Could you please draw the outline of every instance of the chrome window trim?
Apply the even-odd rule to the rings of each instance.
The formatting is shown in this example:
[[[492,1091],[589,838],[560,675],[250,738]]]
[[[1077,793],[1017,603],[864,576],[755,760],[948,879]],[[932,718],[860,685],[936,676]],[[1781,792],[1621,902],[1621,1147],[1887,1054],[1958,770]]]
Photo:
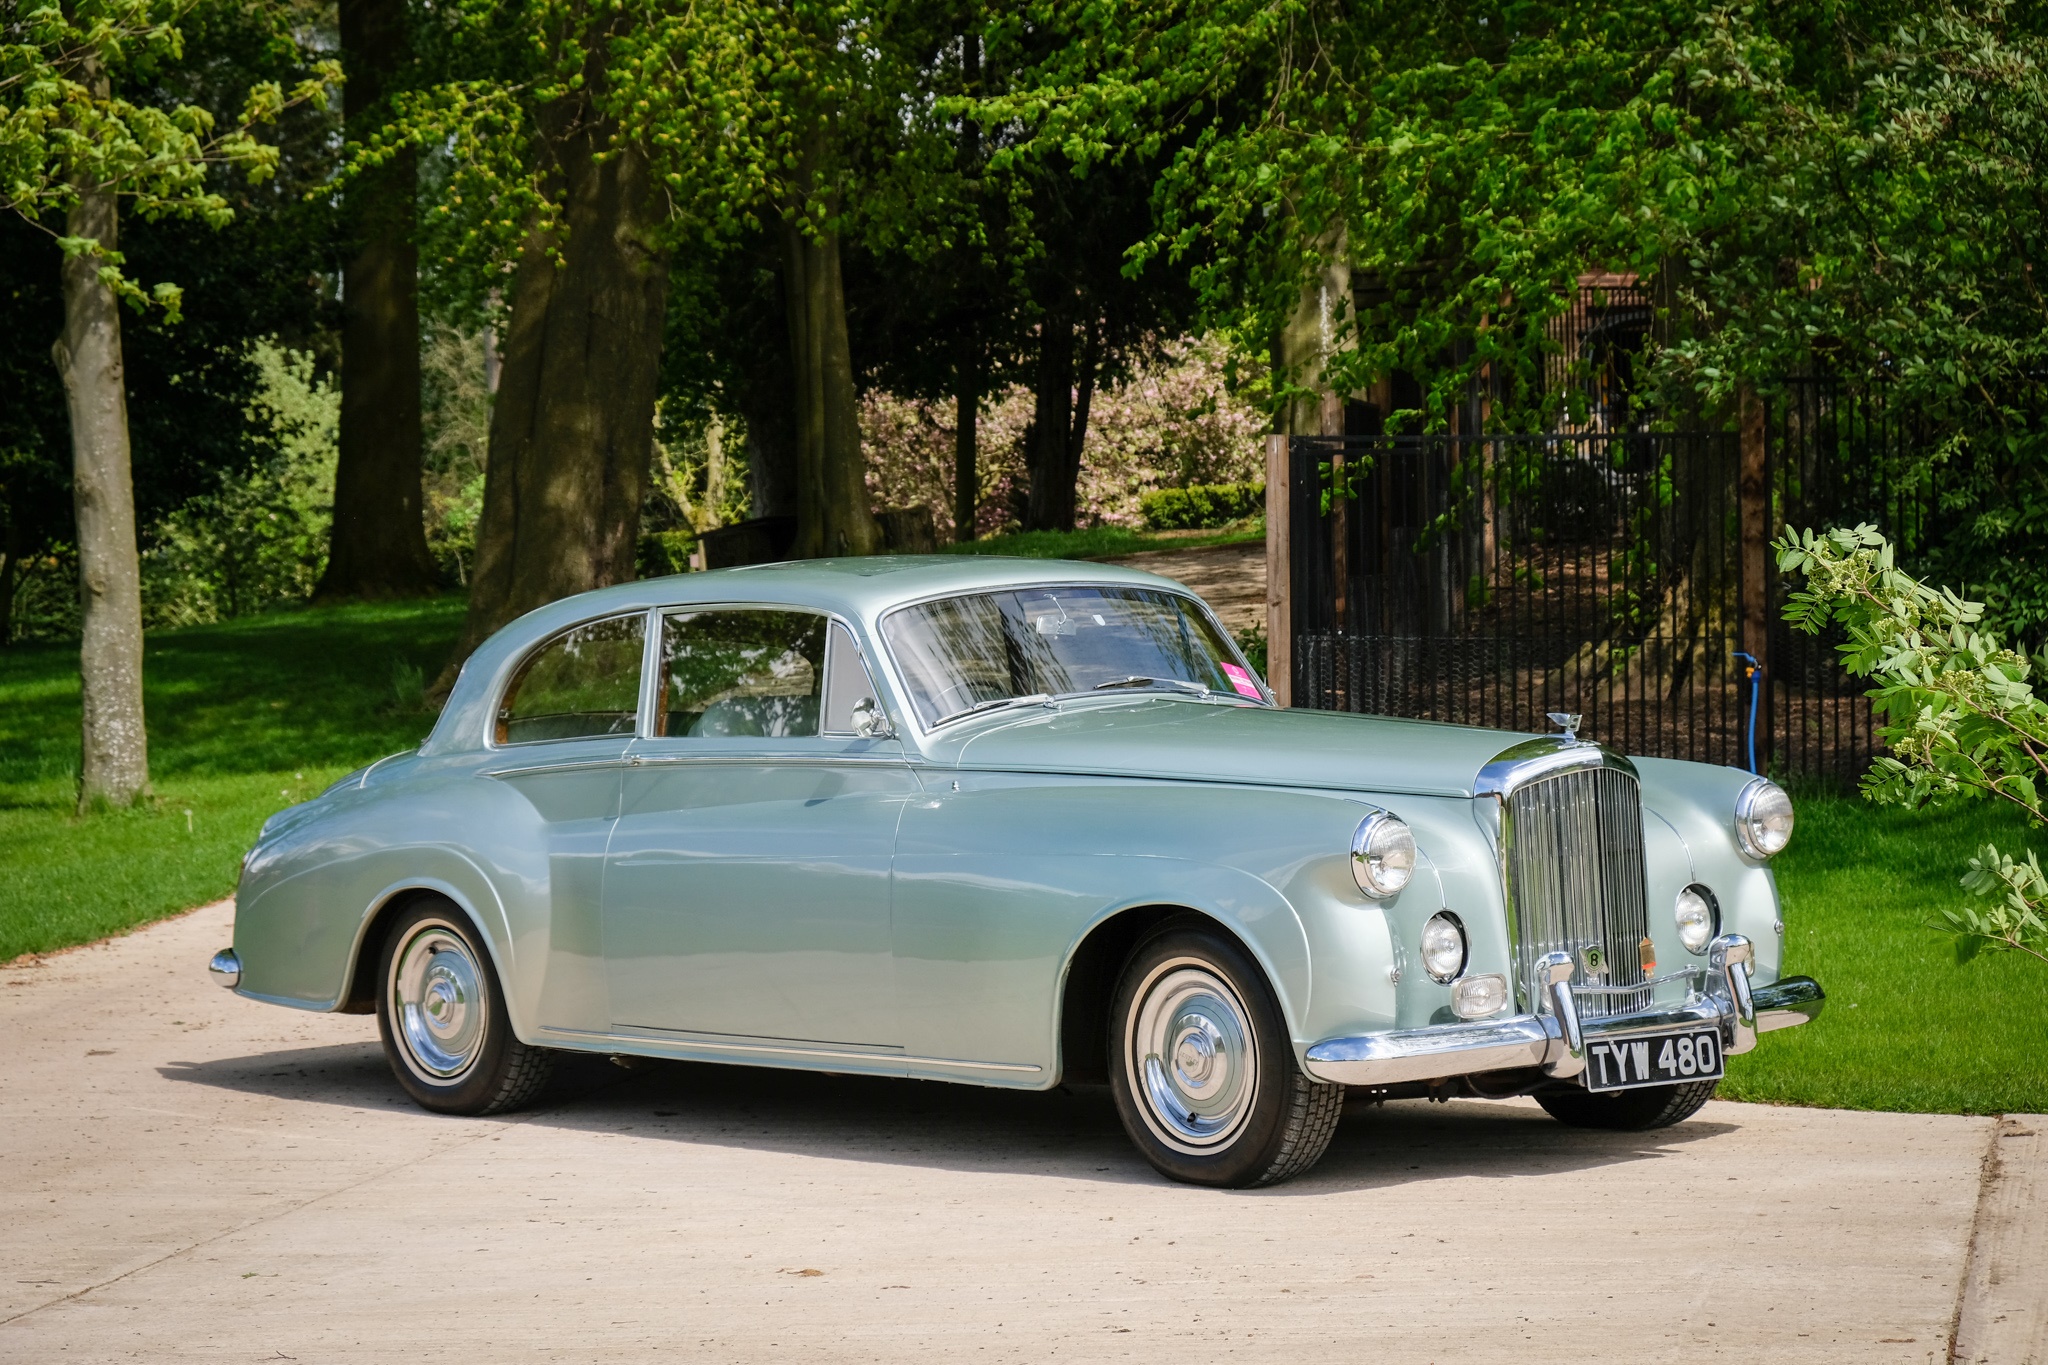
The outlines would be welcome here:
[[[901,601],[875,617],[875,641],[877,656],[883,661],[892,690],[902,702],[896,724],[900,733],[906,728],[922,740],[967,717],[969,712],[955,713],[926,728],[907,699],[910,695],[889,644],[885,628],[890,618],[907,610],[948,599],[1060,588],[1085,587],[1155,592],[1187,601],[1215,630],[1229,652],[1228,657],[1257,681],[1262,691],[1259,701],[1237,694],[1224,699],[1278,710],[1264,676],[1250,667],[1234,637],[1201,597],[1185,589],[1165,584],[1114,583],[1091,577],[1034,580],[966,590],[941,590]],[[1151,697],[1176,695],[1169,691],[1128,693],[1127,695]],[[1193,700],[1193,694],[1179,694]]]
[[[485,710],[481,748],[485,752],[528,749],[540,745],[587,742],[602,739],[619,739],[629,742],[639,737],[646,720],[647,666],[651,656],[648,646],[654,609],[630,609],[591,616],[550,632],[517,656],[511,666],[505,670],[493,696],[493,703]],[[586,735],[537,740],[498,742],[495,737],[498,722],[508,695],[528,664],[544,649],[567,634],[603,622],[628,619],[636,615],[650,619],[643,622],[643,651],[639,697],[640,707],[633,730],[616,735]]]
[[[833,609],[785,602],[752,601],[716,601],[699,603],[673,603],[649,608],[648,657],[643,667],[643,690],[647,698],[643,703],[641,724],[633,737],[646,741],[684,741],[691,737],[652,734],[655,709],[659,704],[661,629],[663,621],[669,616],[721,611],[769,611],[820,616],[827,621],[827,647],[830,651],[830,629],[834,624],[844,628],[853,642],[856,658],[867,673],[872,686],[876,676],[863,643],[857,621]],[[824,734],[813,736],[778,737],[796,742],[813,743],[826,739],[846,739],[850,736]],[[824,678],[820,679],[820,720],[822,728]],[[886,707],[889,701],[879,687],[875,695]]]

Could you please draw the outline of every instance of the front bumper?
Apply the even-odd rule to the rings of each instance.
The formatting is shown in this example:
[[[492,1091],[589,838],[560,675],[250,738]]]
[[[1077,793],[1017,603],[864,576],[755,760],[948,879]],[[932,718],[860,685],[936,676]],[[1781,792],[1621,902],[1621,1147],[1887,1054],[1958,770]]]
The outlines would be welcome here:
[[[1749,979],[1750,944],[1736,934],[1715,940],[1708,957],[1715,989],[1705,997],[1676,1010],[1581,1021],[1568,984],[1573,964],[1560,953],[1541,962],[1552,1007],[1549,1013],[1329,1039],[1307,1049],[1305,1070],[1317,1079],[1357,1086],[1383,1086],[1492,1071],[1537,1068],[1560,1080],[1584,1071],[1588,1043],[1610,1037],[1668,1028],[1719,1026],[1726,1053],[1742,1053],[1754,1047],[1757,1034],[1804,1023],[1820,1014],[1826,996],[1817,982],[1807,977],[1785,978],[1770,986],[1752,988]]]

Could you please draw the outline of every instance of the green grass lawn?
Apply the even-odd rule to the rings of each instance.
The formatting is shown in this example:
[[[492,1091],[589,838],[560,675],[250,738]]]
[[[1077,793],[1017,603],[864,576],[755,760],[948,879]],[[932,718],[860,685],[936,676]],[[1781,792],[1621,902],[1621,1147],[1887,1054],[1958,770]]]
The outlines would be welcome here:
[[[418,701],[420,677],[431,679],[449,654],[464,611],[460,600],[280,613],[219,625],[153,633],[147,643],[145,700],[156,801],[134,810],[75,817],[79,709],[76,647],[25,645],[0,651],[0,960],[86,942],[225,895],[234,887],[241,855],[268,814],[315,793],[347,770],[420,742],[434,718]]]
[[[432,725],[417,690],[443,663],[461,622],[460,601],[300,611],[151,635],[146,660],[152,767],[159,799],[144,809],[79,817],[72,814],[78,719],[75,650],[31,645],[0,652],[0,960],[89,941],[230,893],[241,854],[268,813],[314,793],[344,771],[417,743]],[[1949,941],[1923,927],[1942,908],[1962,902],[1957,880],[1967,856],[1984,840],[2017,847],[2026,833],[2016,819],[1984,806],[1933,816],[1872,807],[1852,798],[1809,796],[1799,800],[1799,832],[1776,866],[1786,906],[1788,970],[1818,977],[1831,999],[1816,1024],[1766,1037],[1756,1052],[1733,1060],[1723,1094],[1747,1100],[1876,1109],[1971,1113],[2048,1111],[2048,966],[2007,954],[1957,965]]]
[[[2023,820],[1983,804],[1939,814],[1873,807],[1855,798],[1808,797],[1798,801],[1798,831],[1776,864],[1786,923],[1786,970],[1819,979],[1830,998],[1821,1017],[1810,1025],[1765,1036],[1754,1053],[1731,1059],[1722,1095],[1748,1100],[1834,1107],[1953,1113],[2048,1112],[2048,966],[2016,954],[1983,955],[1959,967],[1950,940],[1923,927],[1941,911],[1967,899],[1957,882],[1969,855],[1984,841],[2017,850],[2027,839]]]

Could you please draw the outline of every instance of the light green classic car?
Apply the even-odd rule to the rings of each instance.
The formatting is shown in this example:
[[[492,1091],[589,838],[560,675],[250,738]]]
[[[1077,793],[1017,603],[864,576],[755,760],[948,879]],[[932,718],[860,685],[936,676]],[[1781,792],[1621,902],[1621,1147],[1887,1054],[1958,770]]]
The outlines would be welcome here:
[[[269,820],[242,868],[233,945],[213,958],[215,977],[247,998],[319,1011],[374,1012],[398,1083],[430,1110],[485,1115],[532,1099],[559,1050],[740,1063],[1046,1089],[1067,1080],[1107,1080],[1133,1143],[1166,1176],[1216,1186],[1270,1184],[1313,1165],[1349,1099],[1529,1095],[1566,1124],[1637,1130],[1679,1122],[1707,1100],[1729,1055],[1819,1012],[1823,993],[1810,979],[1779,976],[1784,927],[1768,859],[1790,838],[1792,807],[1780,788],[1738,770],[1623,756],[1567,733],[1538,736],[1278,707],[1201,600],[1166,578],[1095,564],[936,556],[785,563],[639,582],[556,602],[503,629],[472,656],[426,743],[357,772]]]

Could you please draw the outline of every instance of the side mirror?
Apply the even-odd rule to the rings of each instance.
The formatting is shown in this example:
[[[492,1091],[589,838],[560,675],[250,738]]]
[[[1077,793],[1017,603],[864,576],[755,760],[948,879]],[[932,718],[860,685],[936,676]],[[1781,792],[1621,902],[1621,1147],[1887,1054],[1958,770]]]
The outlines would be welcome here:
[[[852,726],[856,734],[863,738],[884,739],[893,737],[895,733],[886,715],[875,698],[871,696],[862,698],[855,702],[851,710]]]

